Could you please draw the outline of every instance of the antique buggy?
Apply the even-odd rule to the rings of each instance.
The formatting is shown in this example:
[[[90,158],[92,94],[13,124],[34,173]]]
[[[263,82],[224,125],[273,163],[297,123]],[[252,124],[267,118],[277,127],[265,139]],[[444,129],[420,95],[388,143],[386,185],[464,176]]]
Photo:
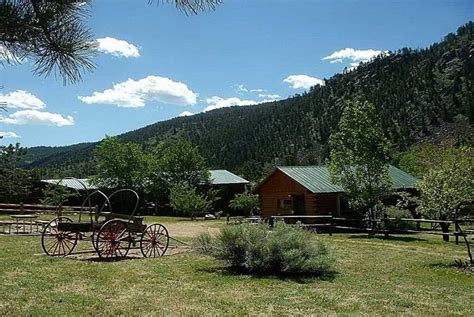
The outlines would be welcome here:
[[[96,190],[86,196],[74,221],[69,217],[62,215],[60,210],[58,217],[52,220],[44,227],[41,237],[41,245],[46,255],[53,256],[66,256],[72,253],[80,240],[88,240],[92,242],[93,250],[100,258],[117,258],[126,257],[131,249],[139,249],[144,257],[154,257],[163,256],[168,249],[170,237],[165,226],[157,223],[147,225],[142,222],[144,218],[135,215],[139,204],[139,195],[131,189],[119,189],[108,196],[100,190]],[[102,201],[102,205],[92,205],[93,198],[98,196]],[[127,204],[123,204],[123,199],[116,199],[127,195]],[[129,212],[122,210],[127,208]],[[87,187],[82,183],[83,188]],[[133,199],[134,203],[130,204]]]

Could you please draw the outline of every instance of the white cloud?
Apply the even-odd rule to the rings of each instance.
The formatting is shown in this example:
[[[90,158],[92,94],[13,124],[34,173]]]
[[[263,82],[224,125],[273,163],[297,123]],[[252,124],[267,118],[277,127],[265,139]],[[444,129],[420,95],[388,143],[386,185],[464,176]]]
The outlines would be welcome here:
[[[313,86],[318,85],[324,85],[324,80],[319,79],[317,78],[306,75],[291,75],[286,78],[283,81],[290,84],[292,88],[296,89],[301,88],[307,89]]]
[[[249,91],[243,84],[239,84],[237,87],[240,92],[249,92]]]
[[[352,48],[346,48],[341,50],[334,52],[330,55],[323,57],[322,60],[326,60],[332,63],[341,63],[345,60],[349,60],[353,62],[357,62],[357,66],[361,62],[366,62],[379,55],[388,51],[374,50],[375,49],[360,50],[356,50]]]
[[[45,103],[40,99],[28,92],[23,90],[17,90],[4,95],[0,93],[0,103],[6,103],[7,108],[31,109],[36,110],[45,108]]]
[[[156,101],[169,104],[186,105],[194,105],[197,101],[197,94],[192,91],[183,83],[174,81],[168,78],[157,76],[149,76],[139,80],[128,79],[127,81],[114,85],[112,89],[107,89],[102,92],[95,92],[90,96],[79,96],[78,98],[85,103],[90,104],[111,104],[120,107],[130,107],[135,108],[140,107],[144,107],[147,101]]]
[[[241,100],[240,98],[234,97],[229,98],[225,99],[218,96],[213,96],[213,97],[206,99],[208,106],[202,111],[205,112],[221,108],[223,108],[235,106],[240,106],[255,105],[260,103],[254,100]]]
[[[237,88],[238,92],[242,92],[246,93],[251,92],[263,92],[266,90],[259,88],[248,88],[243,85],[244,84],[240,84],[236,86],[238,87]]]
[[[123,40],[116,39],[111,37],[106,37],[104,38],[99,38],[96,40],[97,44],[97,50],[106,54],[110,54],[114,56],[127,58],[131,57],[135,57],[135,58],[140,56],[139,49],[134,45],[127,42]]]
[[[191,116],[195,114],[189,111],[185,111],[181,113],[177,116],[180,117],[182,117]]]
[[[18,125],[34,124],[41,125],[46,125],[59,126],[57,127],[72,125],[74,124],[74,118],[71,116],[63,116],[56,113],[44,112],[36,110],[20,110],[2,119],[2,123]]]
[[[21,58],[17,56],[16,56],[4,46],[2,45],[0,45],[0,61],[6,61],[12,64],[16,63],[20,64],[24,62],[26,62],[26,58]]]
[[[0,45],[0,60],[12,60],[14,56],[13,55],[7,48],[2,45]]]
[[[349,65],[350,66],[346,68],[348,69],[346,70],[351,71],[355,69],[359,66],[361,62],[352,62],[354,63],[350,63]]]
[[[263,99],[268,100],[274,101],[277,100],[281,98],[281,96],[277,94],[261,94],[257,95],[261,98],[265,98]]]
[[[0,131],[0,138],[19,138],[21,137],[16,134],[17,133],[11,132],[4,132]]]

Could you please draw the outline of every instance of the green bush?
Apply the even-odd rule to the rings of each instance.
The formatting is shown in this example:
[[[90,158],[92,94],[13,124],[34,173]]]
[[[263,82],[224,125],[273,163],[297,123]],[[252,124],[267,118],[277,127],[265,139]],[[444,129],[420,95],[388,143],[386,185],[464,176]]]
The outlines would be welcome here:
[[[193,219],[198,216],[204,214],[210,210],[212,203],[205,195],[198,192],[197,189],[189,185],[183,183],[179,183],[171,188],[170,195],[170,206],[179,214],[181,213],[182,215],[191,217]]]
[[[198,237],[197,248],[203,253],[224,261],[233,268],[256,274],[282,274],[286,275],[301,274],[322,274],[330,270],[334,261],[327,247],[321,241],[317,241],[311,233],[299,227],[287,225],[282,222],[277,222],[273,229],[264,224],[246,224],[224,227],[215,238],[207,234]]]
[[[397,206],[389,206],[391,207],[386,207],[385,211],[388,218],[396,218],[393,220],[389,220],[387,223],[387,229],[411,230],[415,230],[417,225],[413,222],[409,222],[400,220],[402,218],[413,218],[411,213],[409,210],[401,208]]]
[[[253,216],[259,205],[259,196],[254,194],[248,193],[240,193],[242,194],[237,194],[234,199],[230,200],[229,207],[235,210],[240,210],[244,212],[245,216]]]

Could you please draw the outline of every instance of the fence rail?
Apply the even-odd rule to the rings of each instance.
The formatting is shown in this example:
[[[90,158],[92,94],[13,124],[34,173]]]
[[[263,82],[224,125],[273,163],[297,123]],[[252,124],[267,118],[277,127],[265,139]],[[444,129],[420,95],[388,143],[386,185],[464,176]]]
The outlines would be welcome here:
[[[58,206],[37,204],[22,204],[24,203],[16,204],[0,203],[0,214],[16,213],[20,214],[29,213],[53,213],[58,210]],[[61,206],[61,212],[66,213],[75,213],[81,211],[81,206]]]
[[[9,215],[9,219],[0,220],[0,234],[12,234],[35,235],[39,234],[42,230],[44,226],[49,221],[40,220],[38,219],[39,215],[45,214],[49,214],[53,215],[59,212],[58,207],[56,206],[40,204],[24,204],[22,203],[18,204],[0,203],[0,215]],[[60,213],[63,214],[72,214],[79,213],[82,207],[78,206],[61,206]]]
[[[363,232],[384,234],[386,237],[390,234],[413,234],[418,233],[431,234],[445,236],[454,236],[457,245],[459,242],[459,237],[464,237],[470,235],[474,235],[474,218],[461,218],[453,220],[426,219],[406,218],[397,218],[387,217],[375,219],[368,219],[336,217],[329,215],[283,215],[279,216],[271,216],[268,221],[272,226],[275,221],[284,221],[288,223],[298,224],[304,227],[313,228],[317,231],[325,231],[331,235],[337,230],[346,230]],[[415,223],[417,228],[399,228],[401,223],[406,225]],[[422,223],[428,223],[433,225],[429,228],[421,228]],[[432,224],[443,224],[445,228],[437,228]],[[465,230],[461,229],[461,225],[472,225]],[[454,231],[448,227],[454,223]]]

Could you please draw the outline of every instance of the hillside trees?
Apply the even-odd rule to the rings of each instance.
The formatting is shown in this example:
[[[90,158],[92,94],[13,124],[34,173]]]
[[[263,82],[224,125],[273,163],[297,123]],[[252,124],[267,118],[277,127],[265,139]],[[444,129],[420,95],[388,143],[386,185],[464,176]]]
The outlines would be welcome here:
[[[351,199],[352,204],[356,207],[368,208],[369,218],[376,218],[378,210],[377,206],[384,195],[390,190],[391,184],[388,172],[388,154],[389,144],[384,134],[378,113],[374,105],[366,101],[355,100],[346,103],[339,126],[337,131],[332,134],[330,140],[330,161],[329,170],[332,181],[341,186]]]
[[[458,29],[457,34],[451,34],[441,42],[419,50],[405,49],[381,56],[350,71],[335,75],[325,81],[325,85],[313,87],[309,91],[284,100],[248,107],[231,107],[183,118],[177,118],[155,124],[124,134],[120,138],[144,144],[151,138],[166,142],[170,135],[180,135],[189,139],[194,145],[199,147],[211,168],[223,168],[239,171],[252,180],[260,179],[265,165],[284,164],[289,157],[296,165],[322,163],[329,156],[328,139],[338,125],[346,100],[361,98],[375,105],[380,115],[381,125],[395,152],[405,152],[412,146],[426,140],[452,138],[457,139],[457,129],[451,128],[460,114],[465,118],[464,124],[471,125],[474,119],[472,103],[474,99],[474,71],[471,53],[474,49],[474,23],[470,22]],[[89,161],[92,145],[84,148],[64,148],[59,155],[54,148],[49,156],[41,148],[36,161],[31,155],[28,167],[49,167],[58,170],[68,170],[70,166]]]

